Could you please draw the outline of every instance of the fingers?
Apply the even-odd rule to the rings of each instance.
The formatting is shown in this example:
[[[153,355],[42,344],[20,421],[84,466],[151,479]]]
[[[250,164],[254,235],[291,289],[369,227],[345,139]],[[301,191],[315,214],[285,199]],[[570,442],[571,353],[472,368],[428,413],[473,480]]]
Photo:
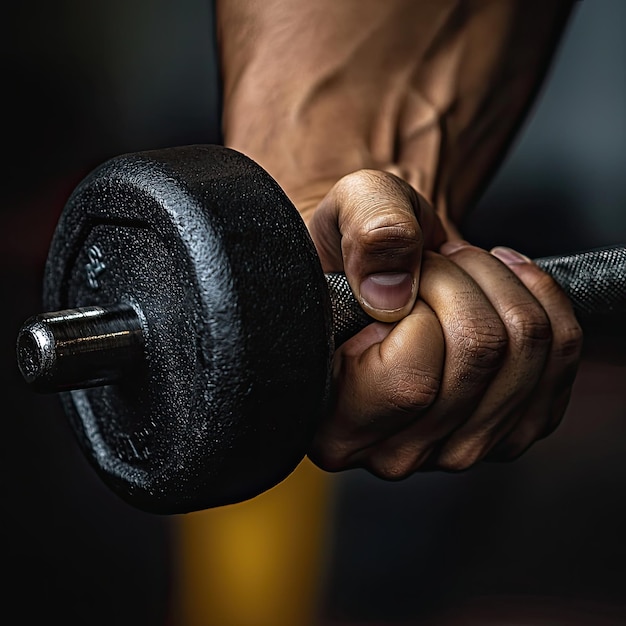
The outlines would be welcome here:
[[[359,453],[403,428],[434,401],[439,391],[443,373],[445,346],[441,325],[433,311],[423,301],[418,301],[410,314],[397,324],[373,323],[345,343],[334,353],[333,386],[335,393],[332,410],[319,427],[309,455],[314,462],[327,471],[336,471],[363,464]]]
[[[364,466],[374,473],[387,478],[399,478],[409,474],[432,446],[444,439],[468,418],[490,381],[496,374],[506,350],[506,331],[495,310],[473,279],[459,267],[441,255],[427,251],[424,256],[420,293],[421,297],[412,313],[390,329],[381,344],[373,343],[363,351],[362,337],[356,336],[339,349],[334,382],[341,393],[337,395],[333,415],[319,432],[316,443],[316,462],[322,461],[324,469],[338,469],[358,465]]]
[[[549,320],[552,336],[546,362],[540,379],[536,386],[530,402],[511,432],[496,445],[487,458],[493,460],[510,460],[518,457],[535,442],[545,437],[555,430],[562,420],[567,407],[580,362],[583,340],[582,330],[573,310],[571,302],[557,283],[525,257],[507,248],[496,248],[491,252],[504,262],[533,294],[544,310]]]
[[[436,462],[439,466],[455,470],[467,468],[484,458],[496,443],[511,430],[520,419],[523,411],[532,400],[538,383],[543,376],[553,337],[550,319],[542,303],[525,286],[509,268],[496,257],[481,249],[466,244],[452,245],[446,244],[444,248],[448,258],[470,275],[490,301],[503,325],[506,332],[507,350],[496,374],[474,408],[469,419],[443,442],[437,454]],[[535,417],[539,424],[548,417],[543,412]],[[542,277],[551,280],[537,268],[532,266]]]
[[[423,248],[439,245],[444,237],[442,228],[432,208],[414,189],[401,179],[390,173],[376,170],[361,170],[344,177],[336,184],[318,206],[308,225],[325,271],[344,271],[353,292],[363,308],[371,317],[384,322],[397,321],[410,312],[416,299],[419,284]]]
[[[493,255],[467,244],[458,245],[446,244],[443,248],[448,258],[469,275],[492,304],[506,331],[506,352],[497,370],[481,394],[478,402],[472,405],[469,395],[457,394],[453,399],[443,385],[438,400],[411,425],[369,452],[367,463],[379,473],[383,463],[390,467],[394,458],[402,458],[402,478],[419,469],[458,471],[469,469],[483,459],[510,460],[517,458],[536,441],[544,437],[560,423],[568,403],[580,356],[582,336],[570,302],[557,284],[527,258],[510,251],[495,250]],[[442,433],[442,425],[455,426],[450,416],[456,413],[467,417],[448,433]],[[440,423],[439,431],[433,428],[432,423]],[[422,285],[427,285],[424,274]],[[446,320],[440,316],[443,326]]]
[[[313,460],[330,471],[360,466],[381,477],[398,480],[420,470],[462,471],[485,459],[510,461],[557,427],[566,409],[580,358],[582,334],[569,301],[555,281],[526,258],[497,248],[492,254],[464,243],[444,245],[442,254],[424,252],[419,298],[411,314],[396,324],[373,324],[339,348],[334,373],[335,396],[332,414],[321,427],[313,449]]]
[[[352,462],[358,461],[376,475],[389,479],[404,478],[419,469],[448,438],[469,421],[489,386],[497,375],[506,357],[508,345],[506,328],[497,311],[474,279],[459,266],[441,255],[428,253],[424,260],[420,292],[420,297],[435,313],[442,330],[445,355],[439,391],[430,406],[414,413],[414,419],[403,428],[369,449],[360,451],[351,458]],[[453,469],[462,461],[457,448],[453,447],[437,459],[437,469]],[[413,342],[419,342],[420,338],[414,337]],[[502,283],[507,279],[501,276]]]

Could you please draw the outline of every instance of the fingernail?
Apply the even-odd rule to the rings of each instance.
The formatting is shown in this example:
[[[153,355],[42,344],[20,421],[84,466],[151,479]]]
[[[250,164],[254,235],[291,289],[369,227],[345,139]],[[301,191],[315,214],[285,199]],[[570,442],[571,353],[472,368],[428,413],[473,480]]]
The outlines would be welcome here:
[[[363,303],[372,308],[384,311],[394,311],[402,308],[408,304],[412,298],[414,286],[413,276],[408,273],[380,273],[373,274],[364,279],[360,286],[360,295]]]
[[[502,246],[498,246],[490,250],[491,254],[495,256],[508,265],[516,265],[531,262],[531,259],[524,255],[510,248]]]

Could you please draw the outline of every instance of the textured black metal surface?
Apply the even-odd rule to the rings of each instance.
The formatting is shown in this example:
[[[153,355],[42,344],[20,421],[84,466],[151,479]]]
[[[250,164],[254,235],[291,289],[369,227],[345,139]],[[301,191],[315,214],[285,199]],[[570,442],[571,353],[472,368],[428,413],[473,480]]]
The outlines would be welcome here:
[[[339,346],[363,328],[376,320],[366,314],[355,297],[345,275],[337,272],[325,274],[330,295],[333,315],[333,327],[335,348]]]
[[[319,260],[302,219],[277,184],[257,165],[239,153],[219,146],[189,146],[119,156],[100,166],[79,185],[67,203],[51,244],[44,282],[44,304],[50,311],[112,302],[130,303],[143,313],[146,361],[130,378],[119,384],[62,393],[62,399],[80,445],[103,479],[119,495],[138,508],[157,513],[186,512],[248,499],[283,480],[303,458],[327,396],[332,342],[330,301]]]
[[[536,259],[535,262],[561,285],[571,299],[578,318],[582,324],[589,323],[594,324],[609,323],[611,318],[626,320],[626,247],[622,245],[596,249],[562,256],[552,256]]]
[[[358,305],[343,274],[323,274],[315,248],[296,209],[270,175],[244,155],[220,146],[202,145],[122,155],[100,166],[79,185],[67,203],[55,232],[45,272],[44,304],[49,311],[109,304],[133,307],[142,326],[144,362],[116,384],[63,392],[61,399],[84,453],[107,484],[134,507],[157,513],[181,513],[242,501],[271,488],[288,475],[304,457],[328,397],[331,358],[334,348],[373,320]],[[626,313],[626,253],[622,246],[567,256],[535,260],[568,292],[582,321]]]
[[[535,263],[554,278],[572,301],[576,315],[584,330],[626,320],[626,246],[618,245],[595,249],[567,255],[546,257],[534,259]],[[326,274],[332,304],[335,345],[338,346],[374,320],[363,311],[353,294],[344,274],[340,273]]]

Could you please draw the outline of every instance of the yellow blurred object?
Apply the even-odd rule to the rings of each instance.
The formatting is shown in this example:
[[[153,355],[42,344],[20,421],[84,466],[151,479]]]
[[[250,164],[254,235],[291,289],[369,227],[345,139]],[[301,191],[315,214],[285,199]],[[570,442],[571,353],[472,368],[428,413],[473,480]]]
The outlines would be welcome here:
[[[175,593],[173,626],[313,626],[317,623],[323,591],[329,547],[331,488],[332,477],[304,459],[292,474],[280,484],[250,501],[178,516],[175,520]]]

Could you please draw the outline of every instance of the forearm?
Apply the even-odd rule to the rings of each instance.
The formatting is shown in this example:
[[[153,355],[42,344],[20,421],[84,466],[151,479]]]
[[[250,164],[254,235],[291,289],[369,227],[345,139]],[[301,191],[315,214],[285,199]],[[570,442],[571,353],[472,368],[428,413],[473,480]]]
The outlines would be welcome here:
[[[364,168],[386,169],[401,175],[435,205],[442,217],[458,225],[501,161],[541,83],[572,4],[570,0],[501,0],[424,2],[416,0],[318,0],[314,2],[299,0],[222,0],[217,6],[224,95],[223,129],[226,144],[253,157],[275,177],[305,216],[334,182],[347,173]]]

